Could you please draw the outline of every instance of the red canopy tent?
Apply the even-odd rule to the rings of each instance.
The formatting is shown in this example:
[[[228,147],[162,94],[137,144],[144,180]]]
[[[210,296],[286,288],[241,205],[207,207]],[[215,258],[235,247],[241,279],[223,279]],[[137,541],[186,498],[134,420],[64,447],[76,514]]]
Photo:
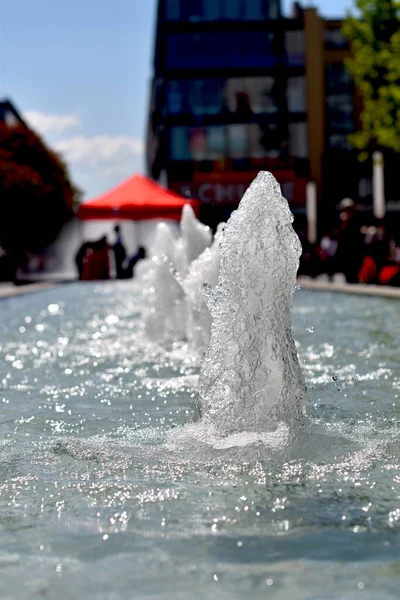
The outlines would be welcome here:
[[[82,220],[107,219],[130,220],[165,219],[180,221],[183,207],[186,203],[191,205],[195,213],[198,214],[200,202],[192,199],[188,200],[170,191],[163,188],[155,182],[139,174],[135,174],[112,190],[94,199],[81,204],[78,211],[78,218]]]

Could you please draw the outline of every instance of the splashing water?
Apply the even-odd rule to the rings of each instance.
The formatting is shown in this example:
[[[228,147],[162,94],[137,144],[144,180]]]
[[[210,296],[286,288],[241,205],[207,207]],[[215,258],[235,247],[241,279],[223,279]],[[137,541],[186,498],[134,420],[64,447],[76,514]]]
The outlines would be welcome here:
[[[211,424],[222,436],[245,431],[260,432],[269,430],[280,421],[291,423],[300,421],[305,407],[306,389],[291,331],[291,303],[301,251],[300,242],[291,225],[293,219],[286,200],[282,196],[279,185],[270,173],[261,171],[228,221],[220,246],[220,270],[217,287],[207,301],[213,319],[211,341],[201,368],[197,409],[202,421]]]
[[[157,227],[156,237],[151,258],[142,269],[141,275],[144,292],[145,307],[143,314],[143,323],[148,339],[160,343],[171,343],[176,340],[185,339],[186,333],[186,316],[187,312],[185,294],[175,275],[179,261],[175,239],[169,227],[164,223],[160,223]]]
[[[204,256],[198,264],[197,270],[190,275],[188,273],[191,263],[204,253],[212,241],[211,230],[197,220],[190,205],[185,205],[183,211],[180,225],[181,235],[177,238],[167,223],[160,223],[157,227],[156,238],[151,253],[151,258],[142,262],[137,273],[144,290],[145,308],[143,315],[144,328],[149,339],[160,344],[169,344],[179,340],[192,339],[192,331],[196,328],[196,340],[204,334],[207,344],[209,339],[210,323],[205,323],[204,311],[201,306],[203,301],[200,281],[197,290],[194,289],[197,281],[205,276],[204,282],[209,280],[215,285],[218,274],[218,258],[215,247],[209,257]],[[192,311],[189,305],[192,298],[195,304],[194,310],[201,320],[200,326],[192,327]],[[211,274],[209,279],[205,274],[208,266]],[[187,289],[184,283],[184,276],[188,277]],[[212,274],[215,270],[217,274],[215,278]],[[200,313],[196,310],[200,303]],[[195,346],[201,346],[200,340]],[[205,330],[202,329],[203,321]]]
[[[209,227],[204,225],[196,219],[195,215],[191,206],[189,205],[184,205],[182,213],[182,217],[180,225],[182,237],[181,241],[181,245],[186,264],[185,273],[189,268],[190,264],[198,257],[202,254],[203,251],[211,245],[212,241],[212,233]]]
[[[225,224],[221,223],[218,227],[212,246],[204,250],[199,257],[191,263],[188,274],[184,280],[183,285],[188,301],[188,311],[187,336],[192,348],[202,355],[210,343],[212,318],[206,302],[207,293],[217,285],[219,272],[220,254],[219,248],[221,241]]]

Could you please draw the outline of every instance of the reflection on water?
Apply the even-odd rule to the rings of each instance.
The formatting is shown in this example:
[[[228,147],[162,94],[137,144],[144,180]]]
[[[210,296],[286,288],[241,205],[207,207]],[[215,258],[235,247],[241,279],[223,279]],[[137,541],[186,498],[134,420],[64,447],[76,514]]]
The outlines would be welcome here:
[[[140,325],[140,293],[133,282],[87,286],[74,284],[37,294],[5,300],[0,303],[0,409],[0,507],[2,596],[9,598],[214,598],[397,598],[400,581],[400,510],[399,393],[400,303],[388,300],[297,291],[294,296],[293,327],[310,399],[307,409],[310,425],[292,446],[279,453],[255,439],[218,447],[205,444],[194,425],[179,428],[190,419],[199,369],[196,357],[183,344],[173,344],[167,351],[145,341]]]

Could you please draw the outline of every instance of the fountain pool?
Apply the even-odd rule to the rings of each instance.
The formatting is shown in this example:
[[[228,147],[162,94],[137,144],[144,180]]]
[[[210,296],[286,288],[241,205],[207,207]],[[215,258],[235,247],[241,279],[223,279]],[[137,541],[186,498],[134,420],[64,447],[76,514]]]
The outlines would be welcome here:
[[[183,342],[164,350],[146,339],[140,326],[141,294],[136,283],[72,284],[36,294],[0,301],[1,358],[0,519],[1,598],[184,599],[190,598],[353,599],[398,598],[400,583],[400,489],[399,410],[400,378],[398,352],[400,341],[400,305],[397,301],[301,291],[294,292],[293,323],[300,361],[308,388],[307,413],[311,428],[301,446],[287,454],[274,455],[257,444],[226,449],[203,448],[181,445],[179,433],[191,414],[200,365]]]

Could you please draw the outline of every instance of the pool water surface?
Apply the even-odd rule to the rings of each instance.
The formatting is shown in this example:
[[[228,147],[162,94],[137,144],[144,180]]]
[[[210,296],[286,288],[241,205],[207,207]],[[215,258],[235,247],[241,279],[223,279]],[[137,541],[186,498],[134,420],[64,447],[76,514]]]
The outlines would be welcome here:
[[[0,301],[0,552],[1,598],[170,599],[204,598],[341,599],[363,598],[372,600],[400,597],[400,367],[400,301],[305,291],[294,292],[293,330],[308,388],[307,414],[311,425],[296,447],[278,457],[259,444],[222,450],[182,441],[182,428],[191,418],[200,362],[185,344],[177,343],[165,350],[147,341],[140,325],[141,293],[135,283],[70,284],[42,292]]]

